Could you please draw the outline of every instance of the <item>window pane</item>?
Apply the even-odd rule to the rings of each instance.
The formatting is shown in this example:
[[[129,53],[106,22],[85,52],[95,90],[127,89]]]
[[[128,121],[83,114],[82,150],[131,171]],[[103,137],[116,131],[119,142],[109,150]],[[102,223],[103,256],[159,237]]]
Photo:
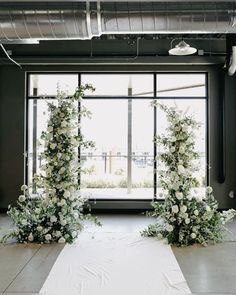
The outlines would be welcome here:
[[[199,170],[194,173],[200,183],[200,186],[203,187],[206,183],[206,136],[205,138],[206,132],[206,100],[202,99],[177,99],[173,100],[170,99],[166,100],[161,100],[159,101],[169,107],[173,107],[177,106],[178,109],[183,111],[183,112],[187,111],[187,114],[193,115],[194,118],[200,123],[201,123],[201,127],[195,132],[196,136],[195,141],[196,151],[200,153]],[[168,123],[165,114],[162,110],[157,109],[157,134],[164,134]],[[159,161],[157,164],[157,169],[159,170],[163,168],[163,164]],[[161,147],[157,145],[157,153],[164,151]],[[158,187],[157,191],[161,191],[160,185],[158,183]],[[158,172],[157,177],[158,179]]]
[[[153,109],[150,105],[150,101],[142,100],[133,100],[132,103],[132,195],[142,196],[142,198],[153,198],[154,191],[153,188],[153,161],[154,157],[153,152],[153,142],[154,122]]]
[[[157,77],[157,96],[170,97],[187,96],[201,97],[206,96],[205,74],[191,74],[185,73],[187,74],[158,74]]]
[[[30,96],[31,96],[35,95],[34,92],[34,88],[37,88],[37,93],[36,95],[41,96],[54,96],[57,94],[57,90],[58,88],[62,91],[64,91],[68,93],[68,95],[72,95],[75,91],[75,90],[78,85],[78,75],[72,74],[43,74],[45,75],[40,74],[36,75],[32,74],[31,76],[30,74]]]
[[[41,143],[40,138],[42,131],[45,131],[47,127],[48,113],[48,109],[46,101],[38,99],[36,100],[29,100],[29,110],[28,133],[28,183],[32,185],[32,178],[35,173],[41,173],[41,167],[43,164],[41,159],[41,155],[43,151],[43,145],[39,144]]]
[[[127,101],[121,100],[84,100],[83,103],[92,113],[92,119],[84,118],[81,123],[81,128],[82,134],[88,139],[95,141],[95,150],[87,151],[81,151],[81,159],[83,168],[87,169],[89,173],[81,175],[81,179],[82,193],[89,194],[94,198],[108,198],[121,197],[126,195],[127,187]]]
[[[149,75],[131,74],[132,75],[124,74],[94,74],[90,74],[81,76],[82,84],[92,84],[96,90],[92,94],[88,93],[89,96],[93,95],[96,96],[153,96],[153,75]]]

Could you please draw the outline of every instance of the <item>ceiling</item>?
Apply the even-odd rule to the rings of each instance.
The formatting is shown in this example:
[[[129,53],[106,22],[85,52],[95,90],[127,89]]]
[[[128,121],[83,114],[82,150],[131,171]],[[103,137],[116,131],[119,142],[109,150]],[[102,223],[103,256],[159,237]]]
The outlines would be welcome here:
[[[170,13],[171,18],[174,12],[179,14],[177,19],[179,26],[177,30],[173,33],[164,30],[160,33],[140,29],[134,32],[130,31],[125,32],[119,31],[117,33],[102,32],[96,36],[91,36],[82,40],[79,38],[54,38],[47,38],[40,40],[40,38],[5,38],[5,32],[18,32],[17,22],[23,10],[26,16],[22,25],[25,26],[28,15],[33,11],[42,10],[46,11],[47,18],[50,18],[51,12],[63,9],[81,9],[82,12],[87,3],[83,1],[43,1],[38,2],[34,1],[4,1],[0,0],[0,33],[4,46],[11,56],[17,60],[25,59],[38,60],[48,57],[55,58],[78,58],[82,59],[109,58],[167,57],[170,47],[176,45],[182,38],[193,47],[197,48],[196,56],[215,57],[225,57],[230,47],[227,43],[236,45],[235,38],[236,29],[233,24],[236,20],[236,1],[205,1],[201,2],[193,0],[186,2],[177,0],[167,1],[157,1],[153,2],[147,1],[102,1],[102,6],[105,12],[109,11],[110,14],[104,18],[106,24],[110,17],[116,16],[124,11],[128,15],[133,14],[136,8],[140,14],[135,14],[132,23],[138,22],[137,17],[143,19],[143,13],[152,15],[153,9],[155,14],[157,10]],[[228,15],[230,18],[230,26],[232,30],[231,34],[226,34],[220,30],[218,32],[214,29],[210,32],[201,31],[197,32],[187,32],[181,29],[182,23],[186,18],[184,13],[198,13],[201,17],[201,8],[207,18],[212,13],[213,18],[209,18],[209,22],[215,28],[219,27],[219,12],[223,23],[229,24]],[[98,2],[93,1],[89,6],[89,13],[93,14],[97,9]],[[187,21],[191,22],[194,31],[194,23],[205,22],[205,18],[195,18],[193,22],[188,16]],[[58,19],[54,18],[55,22],[49,21],[50,26],[58,23]],[[0,54],[2,61],[6,54],[0,50]],[[16,18],[16,22],[12,22],[12,15]],[[49,20],[43,18],[42,24]],[[37,41],[36,44],[25,44],[28,43],[36,43],[32,41]],[[31,18],[28,25],[32,25]]]

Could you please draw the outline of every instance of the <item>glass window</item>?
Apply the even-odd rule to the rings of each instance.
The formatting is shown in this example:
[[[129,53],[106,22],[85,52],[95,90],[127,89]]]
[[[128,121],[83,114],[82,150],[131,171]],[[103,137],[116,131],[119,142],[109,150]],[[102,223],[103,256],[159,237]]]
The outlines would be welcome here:
[[[82,84],[92,84],[95,90],[92,94],[87,94],[90,96],[149,96],[153,96],[153,75],[143,74],[87,74],[89,75],[83,74],[82,77]]]
[[[78,75],[72,74],[34,74],[30,75],[30,83],[29,92],[30,96],[55,96],[57,93],[57,91],[58,87],[61,91],[65,91],[68,95],[72,95],[78,85]]]
[[[190,113],[202,124],[196,136],[196,148],[201,154],[200,169],[196,174],[202,187],[206,184],[206,109],[207,105],[206,74],[190,73],[122,74],[77,74],[73,73],[63,74],[58,73],[52,74],[41,74],[30,74],[29,80],[28,115],[28,183],[32,183],[33,173],[39,173],[43,164],[41,157],[43,147],[40,143],[41,132],[46,129],[48,117],[47,102],[39,96],[48,96],[54,98],[54,103],[58,103],[55,99],[58,87],[72,95],[78,85],[80,75],[82,84],[91,84],[97,89],[92,93],[88,93],[88,97],[84,98],[82,103],[92,112],[91,119],[81,118],[81,131],[87,139],[95,141],[95,149],[85,150],[80,150],[80,162],[89,174],[81,173],[80,179],[83,193],[94,199],[115,199],[119,198],[130,199],[152,199],[156,190],[158,198],[160,189],[158,178],[158,170],[162,168],[161,163],[155,163],[153,136],[155,126],[158,135],[164,133],[167,125],[165,114],[157,108],[156,120],[154,116],[154,110],[150,105],[150,98],[154,97],[153,89],[154,75],[156,75],[157,87],[157,98],[160,102],[169,106],[176,106],[182,110]],[[157,173],[154,177],[154,165],[157,165]],[[157,146],[157,153],[161,151],[161,147]]]
[[[182,73],[178,74],[158,74],[157,77],[157,97],[192,97],[190,96],[197,97],[202,97],[206,96],[206,84],[205,86],[206,75],[204,74],[193,74],[187,73],[183,74]]]

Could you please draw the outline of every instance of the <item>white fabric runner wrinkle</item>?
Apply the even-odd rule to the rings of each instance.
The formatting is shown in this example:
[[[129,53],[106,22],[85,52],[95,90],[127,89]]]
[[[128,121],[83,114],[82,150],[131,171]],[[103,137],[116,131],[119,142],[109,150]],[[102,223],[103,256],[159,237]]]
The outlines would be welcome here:
[[[47,295],[152,295],[187,295],[191,293],[173,253],[170,246],[161,241],[151,238],[140,237],[140,233],[103,233],[103,232],[92,234],[88,232],[84,232],[79,237],[76,244],[72,245],[66,245],[59,256],[48,277],[41,290],[40,294]]]

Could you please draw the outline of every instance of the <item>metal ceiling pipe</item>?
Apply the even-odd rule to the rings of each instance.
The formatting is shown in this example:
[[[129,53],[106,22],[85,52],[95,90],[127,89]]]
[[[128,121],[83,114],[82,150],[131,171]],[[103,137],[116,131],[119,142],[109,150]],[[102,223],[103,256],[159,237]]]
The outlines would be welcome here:
[[[181,3],[139,2],[80,2],[79,4],[73,3],[65,5],[45,3],[38,5],[29,4],[22,7],[22,5],[10,5],[0,6],[0,42],[9,41],[40,40],[49,40],[90,39],[95,36],[99,36],[103,34],[170,34],[225,33],[236,33],[236,14],[235,3],[229,2],[215,3],[217,2]]]

